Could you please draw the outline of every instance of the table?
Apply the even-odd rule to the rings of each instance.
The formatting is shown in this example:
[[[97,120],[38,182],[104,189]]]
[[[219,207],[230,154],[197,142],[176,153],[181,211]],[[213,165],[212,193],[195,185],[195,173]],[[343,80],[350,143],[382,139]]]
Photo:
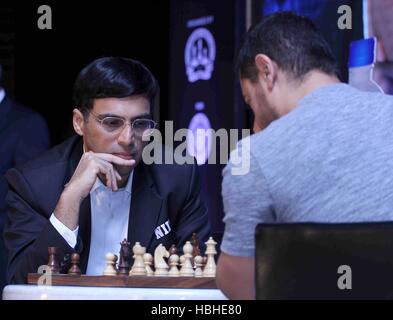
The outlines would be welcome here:
[[[223,300],[227,299],[219,289],[199,289],[169,288],[143,288],[99,287],[63,286],[9,285],[4,288],[3,295],[3,300]]]
[[[97,276],[54,274],[49,275],[50,283],[40,281],[44,276],[41,274],[28,274],[28,285],[10,285],[6,286],[3,292],[3,299],[6,300],[222,300],[227,299],[221,291],[217,287],[214,278],[176,277],[120,276]]]

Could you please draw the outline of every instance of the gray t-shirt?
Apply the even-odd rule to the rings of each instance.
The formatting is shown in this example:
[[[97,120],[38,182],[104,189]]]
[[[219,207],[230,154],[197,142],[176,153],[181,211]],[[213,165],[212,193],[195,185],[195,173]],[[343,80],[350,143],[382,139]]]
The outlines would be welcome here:
[[[232,151],[230,161],[223,171],[222,193],[225,213],[225,231],[221,249],[225,253],[237,256],[253,256],[255,227],[259,223],[326,222],[339,222],[384,221],[393,220],[393,97],[377,93],[362,92],[342,83],[318,88],[301,100],[293,111],[270,124],[266,129],[239,142],[238,149],[242,147],[241,160],[245,163],[249,162],[249,173],[241,175],[233,174],[238,150]]]

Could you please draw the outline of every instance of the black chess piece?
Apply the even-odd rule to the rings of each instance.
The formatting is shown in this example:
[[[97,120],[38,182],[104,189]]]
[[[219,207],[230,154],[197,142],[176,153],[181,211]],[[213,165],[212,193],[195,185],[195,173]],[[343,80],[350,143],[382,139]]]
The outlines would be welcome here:
[[[177,248],[175,244],[172,244],[169,250],[169,254],[170,256],[173,255],[177,254]]]
[[[48,260],[48,264],[47,264],[50,268],[52,274],[59,274],[60,272],[60,267],[57,255],[58,253],[58,248],[56,247],[48,247],[48,252],[49,256]]]
[[[192,233],[192,236],[191,243],[193,247],[192,256],[193,260],[196,256],[200,255],[199,242],[196,233]]]
[[[71,261],[72,265],[70,269],[68,270],[68,274],[71,275],[81,275],[81,271],[79,267],[80,257],[78,253],[73,253],[71,256]]]
[[[129,272],[131,268],[131,260],[132,254],[130,242],[129,242],[125,239],[119,244],[121,245],[120,252],[120,259],[118,267],[118,271],[119,275],[129,275]]]

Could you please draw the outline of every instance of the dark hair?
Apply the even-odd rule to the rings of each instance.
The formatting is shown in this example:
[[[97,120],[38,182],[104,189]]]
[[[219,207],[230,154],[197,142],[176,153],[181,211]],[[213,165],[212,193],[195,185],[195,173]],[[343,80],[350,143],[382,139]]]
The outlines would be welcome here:
[[[106,57],[95,60],[85,67],[79,74],[75,82],[73,95],[74,105],[85,114],[88,110],[92,109],[93,105],[94,99],[105,98],[122,98],[137,95],[145,96],[150,101],[150,109],[154,104],[154,100],[156,96],[158,86],[157,82],[151,72],[140,62],[132,59],[119,57]]]
[[[291,12],[279,12],[263,18],[261,22],[252,27],[245,36],[243,43],[239,51],[236,70],[241,78],[247,78],[254,82],[257,77],[257,70],[255,66],[255,56],[260,53],[266,55],[276,63],[280,69],[286,72],[296,80],[302,80],[307,73],[312,70],[319,70],[327,74],[338,75],[338,71],[337,64],[331,49],[319,30],[309,18],[298,16]]]

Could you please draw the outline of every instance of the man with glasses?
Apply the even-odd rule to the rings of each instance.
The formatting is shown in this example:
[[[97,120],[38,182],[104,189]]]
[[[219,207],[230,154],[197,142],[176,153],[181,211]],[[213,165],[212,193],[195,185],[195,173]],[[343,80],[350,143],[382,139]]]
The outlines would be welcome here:
[[[105,267],[105,256],[107,252],[118,253],[121,240],[126,239],[133,246],[138,240],[151,254],[160,243],[169,248],[173,243],[180,249],[196,232],[201,243],[207,240],[210,232],[207,210],[200,196],[200,188],[196,165],[158,164],[145,164],[142,159],[142,151],[156,124],[152,118],[152,108],[157,90],[157,83],[150,71],[139,62],[124,58],[101,58],[91,63],[80,72],[74,87],[73,127],[77,135],[57,146],[39,158],[21,167],[12,169],[7,174],[10,190],[8,197],[8,212],[9,222],[5,229],[6,245],[9,251],[8,281],[14,283],[25,283],[28,272],[35,273],[40,265],[48,264],[48,246],[57,246],[64,271],[68,268],[70,253],[80,252],[82,273],[90,275],[101,275]]]

